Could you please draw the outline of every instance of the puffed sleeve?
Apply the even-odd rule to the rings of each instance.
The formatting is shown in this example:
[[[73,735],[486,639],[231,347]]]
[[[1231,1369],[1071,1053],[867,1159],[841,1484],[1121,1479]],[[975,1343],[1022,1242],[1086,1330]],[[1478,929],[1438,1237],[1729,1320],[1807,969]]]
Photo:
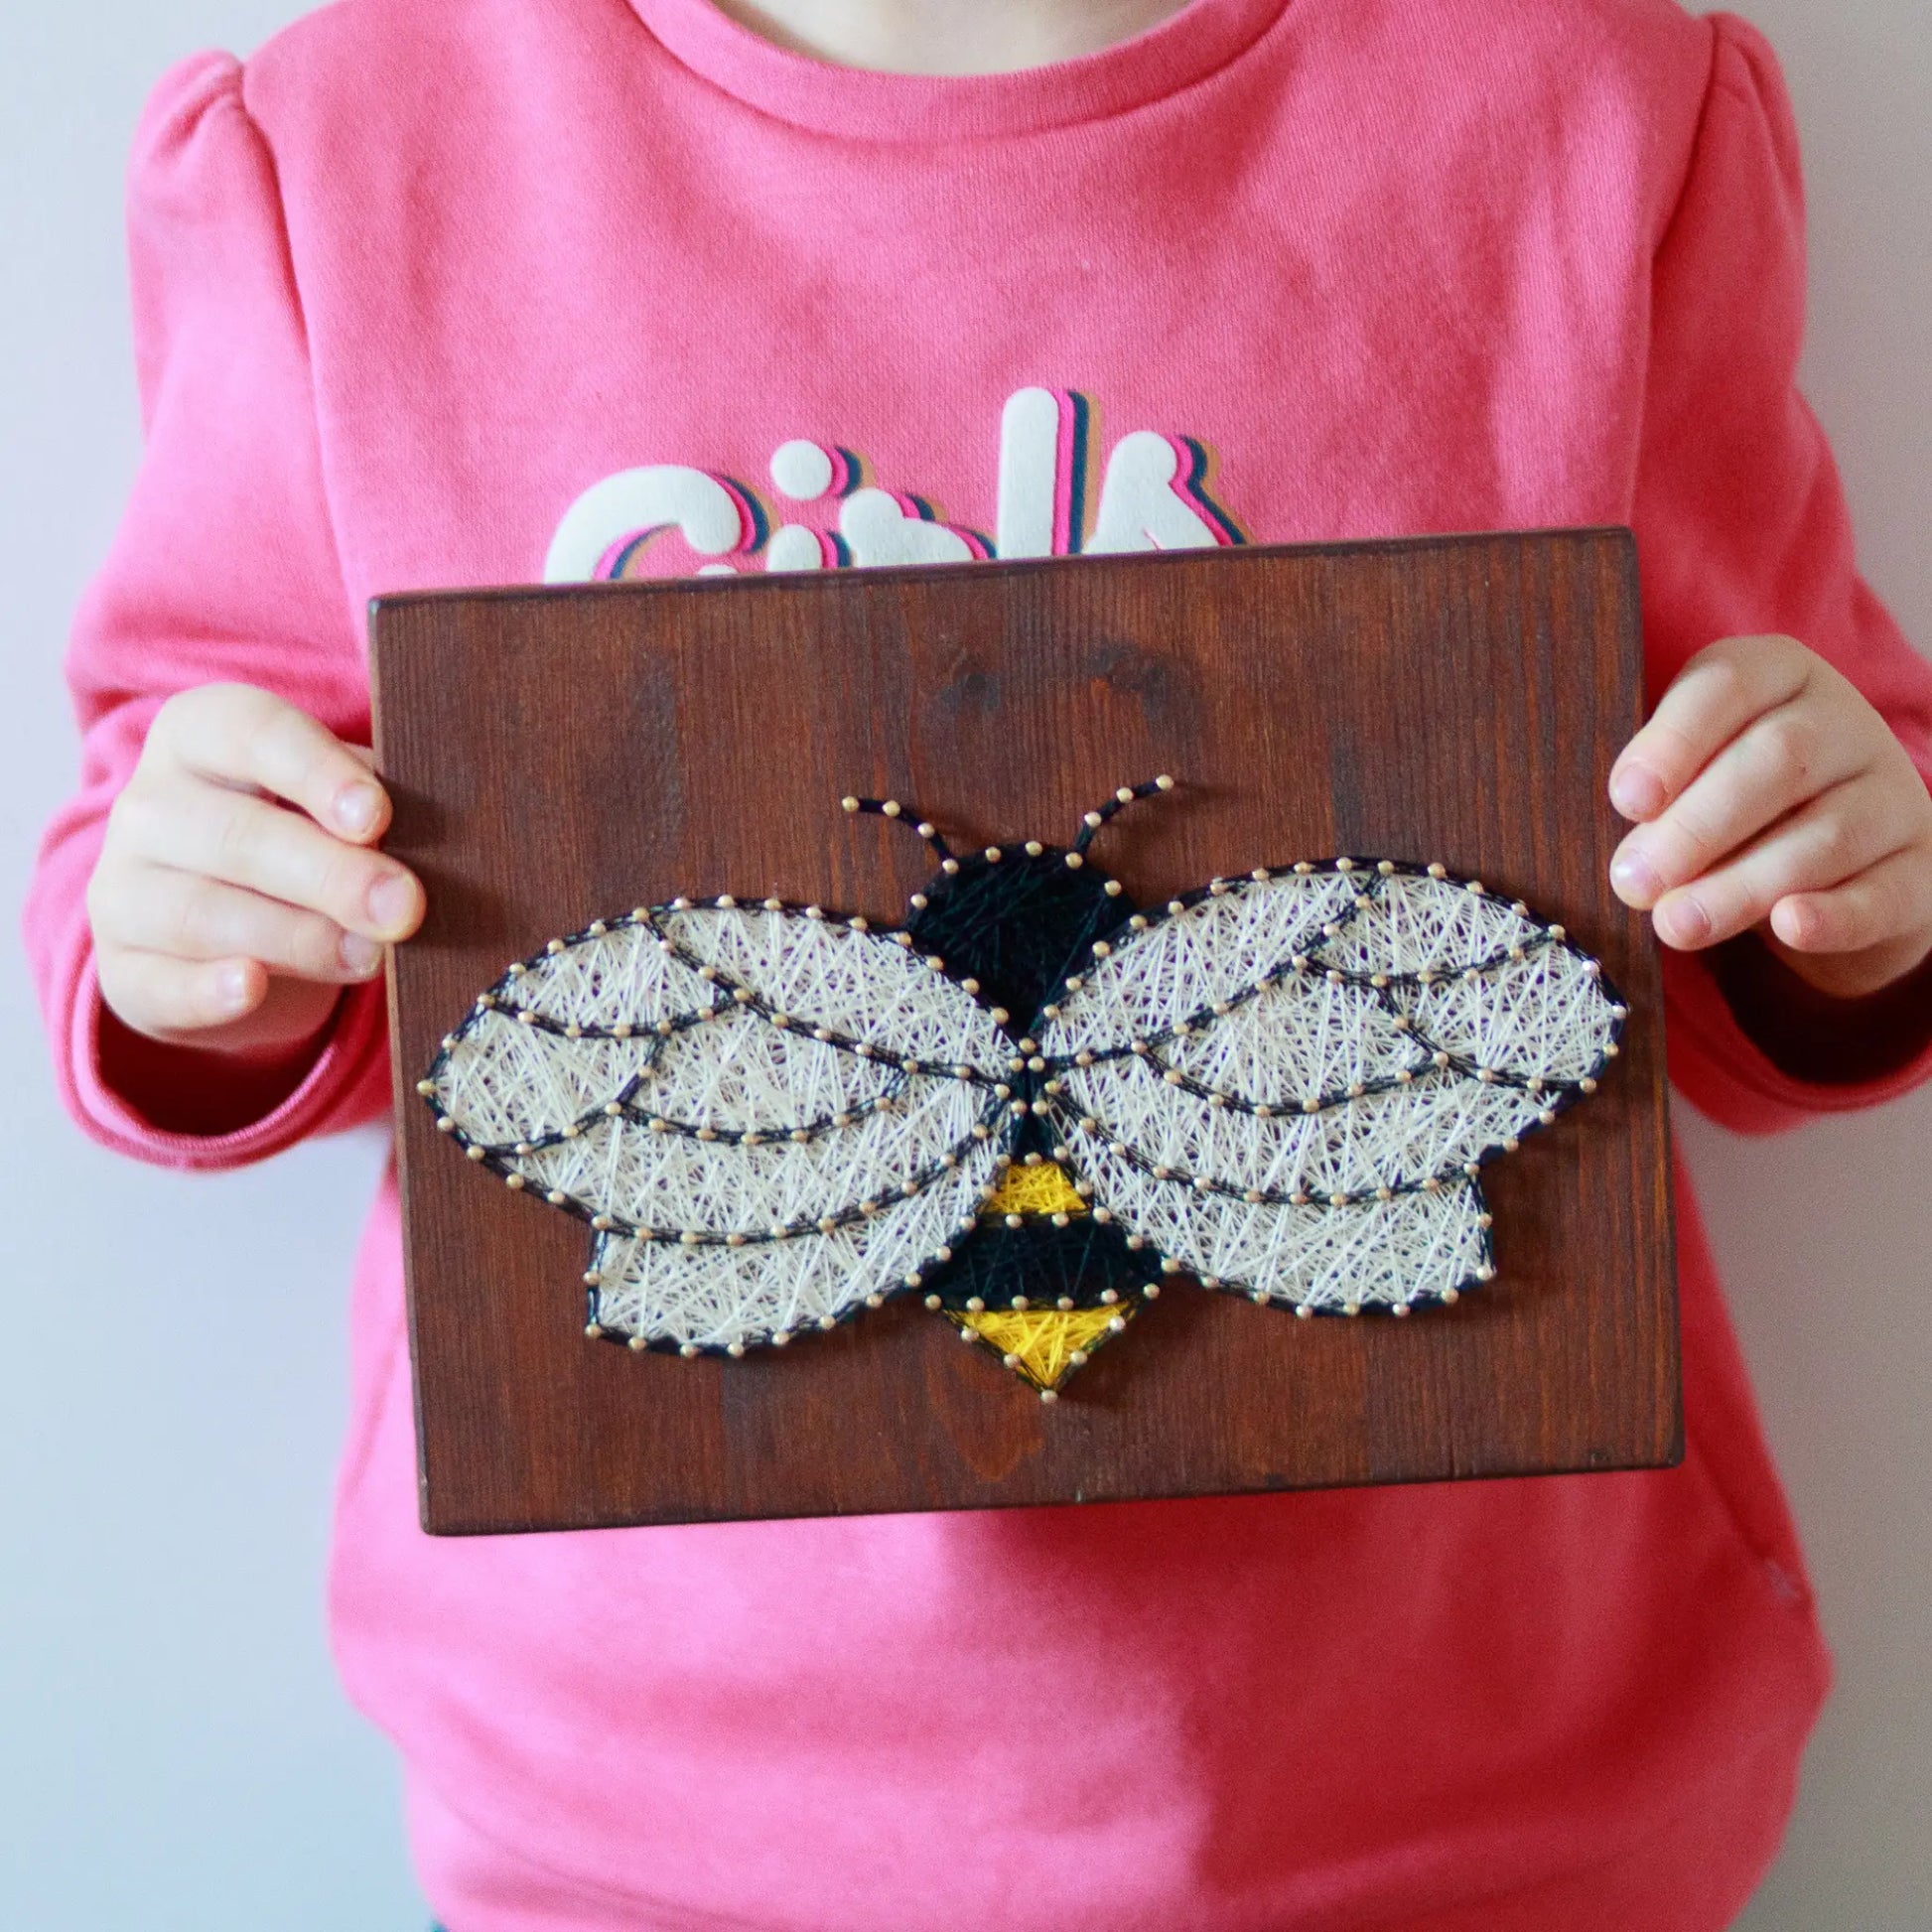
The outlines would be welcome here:
[[[135,347],[146,451],[111,552],[81,602],[66,668],[82,740],[78,789],[46,830],[23,922],[65,1105],[87,1132],[110,1147],[166,1166],[221,1168],[264,1157],[301,1138],[372,1117],[385,1098],[385,1025],[378,986],[346,990],[306,1071],[235,1130],[204,1135],[160,1127],[114,1089],[101,1061],[101,1016],[84,896],[111,802],[132,770],[155,713],[169,694],[212,679],[269,687],[346,738],[367,742],[368,694],[360,630],[339,568],[323,474],[302,312],[270,149],[244,105],[242,69],[230,56],[209,53],[181,64],[158,85],[141,118],[129,174],[128,212]]]
[[[1712,17],[1713,64],[1694,155],[1653,264],[1651,351],[1634,515],[1644,582],[1647,672],[1652,703],[1693,653],[1723,635],[1792,634],[1842,669],[1883,715],[1925,775],[1932,776],[1932,671],[1859,574],[1843,487],[1825,437],[1794,381],[1806,309],[1804,209],[1796,129],[1777,59],[1756,29],[1727,14]],[[1932,1075],[1932,1000],[1893,1014],[1888,1049],[1875,1057],[1849,1008],[1845,1077],[1801,1079],[1744,1032],[1724,989],[1750,979],[1719,953],[1665,955],[1665,977],[1673,1077],[1698,1108],[1740,1132],[1770,1132],[1815,1114],[1863,1107],[1899,1095]]]

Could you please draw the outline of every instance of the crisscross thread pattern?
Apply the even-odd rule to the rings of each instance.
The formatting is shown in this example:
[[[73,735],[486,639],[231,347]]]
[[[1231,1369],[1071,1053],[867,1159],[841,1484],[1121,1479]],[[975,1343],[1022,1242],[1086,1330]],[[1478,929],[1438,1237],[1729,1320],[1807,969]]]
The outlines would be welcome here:
[[[1060,1164],[1095,1219],[1174,1272],[1307,1313],[1392,1311],[1450,1300],[1494,1272],[1478,1169],[1591,1090],[1616,1049],[1626,1009],[1563,929],[1439,868],[1342,859],[1221,881],[1126,921],[1069,972],[1023,1048],[939,959],[920,956],[908,933],[778,901],[679,900],[600,921],[511,966],[446,1039],[419,1089],[468,1158],[590,1223],[590,1329],[639,1346],[743,1354],[930,1284],[997,1194],[1024,1120],[1044,1117]]]

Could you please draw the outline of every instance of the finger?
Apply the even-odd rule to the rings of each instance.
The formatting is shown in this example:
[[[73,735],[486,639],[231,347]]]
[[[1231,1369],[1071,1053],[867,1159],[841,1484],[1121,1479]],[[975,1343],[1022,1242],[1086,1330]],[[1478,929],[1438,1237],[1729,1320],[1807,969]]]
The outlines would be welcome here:
[[[381,966],[382,945],[318,913],[209,878],[136,860],[118,870],[92,918],[96,939],[192,961],[250,958],[277,972],[309,980],[343,984],[368,979]]]
[[[113,810],[129,856],[242,887],[328,917],[345,929],[384,941],[405,938],[421,920],[424,897],[414,876],[388,858],[336,838],[297,813],[184,773],[152,778],[126,789]]]
[[[1796,892],[1780,898],[1770,913],[1772,932],[1795,950],[1818,953],[1851,952],[1932,928],[1932,851],[1921,844],[1887,855],[1858,875],[1824,892]]]
[[[272,693],[242,684],[213,684],[179,694],[162,707],[151,733],[161,753],[182,767],[221,784],[251,787],[286,800],[341,837],[364,844],[378,838],[390,820],[389,796],[370,770],[370,759],[343,742],[313,717]]]
[[[1678,949],[1708,946],[1758,924],[1787,895],[1827,890],[1859,874],[1897,848],[1896,819],[1886,808],[1891,790],[1881,777],[1868,773],[1838,785],[1777,824],[1732,859],[1685,886],[1664,894],[1651,912],[1659,939]]]
[[[1611,884],[1625,902],[1640,907],[1653,906],[1666,891],[1704,876],[1748,840],[1813,797],[1855,774],[1866,760],[1863,746],[1852,735],[1822,733],[1812,707],[1787,703],[1759,716],[1722,748],[1666,810],[1625,837],[1610,865]]]
[[[1652,819],[1683,791],[1714,755],[1762,713],[1792,701],[1805,689],[1813,660],[1811,653],[1788,636],[1724,638],[1696,655],[1662,695],[1650,719],[1620,752],[1608,781],[1611,802],[1624,817],[1640,821]]]
[[[203,962],[182,960],[120,946],[96,946],[96,974],[103,999],[124,1024],[142,1034],[159,1036],[200,1032],[227,1025],[253,1011],[267,994],[268,974],[259,962],[243,959]]]

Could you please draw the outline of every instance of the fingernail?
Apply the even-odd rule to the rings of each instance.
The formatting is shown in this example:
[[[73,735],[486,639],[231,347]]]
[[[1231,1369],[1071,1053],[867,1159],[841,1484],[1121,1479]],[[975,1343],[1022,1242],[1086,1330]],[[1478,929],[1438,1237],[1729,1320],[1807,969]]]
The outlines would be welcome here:
[[[392,872],[383,874],[368,890],[367,900],[372,922],[384,932],[400,933],[415,909],[415,891],[412,881],[404,874]]]
[[[342,968],[356,978],[366,978],[380,966],[383,950],[377,942],[358,933],[345,933],[339,949]]]
[[[1664,802],[1664,787],[1656,774],[1639,762],[1618,767],[1609,781],[1609,796],[1614,807],[1627,819],[1647,819],[1660,810]]]
[[[376,821],[381,803],[381,793],[374,785],[360,781],[350,781],[337,793],[333,806],[334,817],[344,830],[358,836],[369,831]]]
[[[1815,912],[1802,902],[1787,897],[1775,904],[1770,915],[1770,923],[1775,936],[1794,949],[1805,950],[1816,935],[1817,925]]]
[[[1657,914],[1657,923],[1668,941],[1678,947],[1700,944],[1711,930],[1710,914],[1695,897],[1680,897],[1672,901]]]
[[[250,988],[250,975],[246,965],[237,963],[223,966],[218,973],[216,983],[216,998],[221,1011],[233,1013],[243,1010],[248,1004]]]
[[[1648,901],[1656,897],[1661,888],[1661,883],[1653,869],[1638,851],[1621,851],[1614,857],[1609,870],[1611,883],[1620,896],[1629,901]]]

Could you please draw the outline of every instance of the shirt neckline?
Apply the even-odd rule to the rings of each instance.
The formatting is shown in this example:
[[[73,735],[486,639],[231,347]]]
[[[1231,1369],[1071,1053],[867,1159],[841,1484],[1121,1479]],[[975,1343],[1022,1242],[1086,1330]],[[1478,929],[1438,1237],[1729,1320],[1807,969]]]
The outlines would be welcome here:
[[[814,130],[864,140],[909,142],[999,138],[1064,127],[1129,111],[1189,87],[1240,58],[1265,35],[1293,0],[1193,0],[1143,34],[1076,59],[1008,72],[965,76],[910,75],[835,66],[776,46],[733,21],[709,0],[628,0],[647,31],[676,59],[722,90],[767,114]]]

